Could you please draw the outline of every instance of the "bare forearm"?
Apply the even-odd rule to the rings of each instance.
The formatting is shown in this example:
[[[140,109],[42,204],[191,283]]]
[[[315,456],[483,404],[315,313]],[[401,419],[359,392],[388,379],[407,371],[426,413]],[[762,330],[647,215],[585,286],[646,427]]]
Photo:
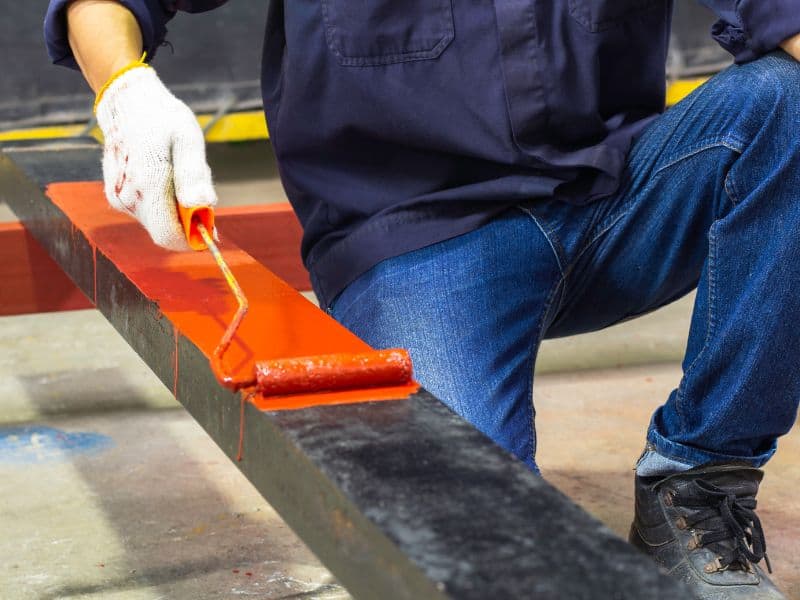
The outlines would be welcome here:
[[[96,94],[112,74],[141,57],[143,45],[141,31],[134,16],[127,8],[112,0],[76,0],[67,7],[67,15],[69,42],[82,73],[93,90]]]
[[[784,41],[781,46],[784,50],[800,62],[800,33]]]

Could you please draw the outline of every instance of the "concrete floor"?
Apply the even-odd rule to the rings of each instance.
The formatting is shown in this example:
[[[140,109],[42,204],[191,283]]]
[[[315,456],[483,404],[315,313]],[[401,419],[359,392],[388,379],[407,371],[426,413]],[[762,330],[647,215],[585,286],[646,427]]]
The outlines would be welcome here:
[[[633,493],[633,465],[642,448],[644,434],[651,414],[679,382],[681,371],[677,364],[665,364],[546,375],[540,378],[535,392],[539,435],[538,457],[544,477],[623,537],[627,535],[632,513]],[[758,497],[759,513],[766,533],[770,558],[774,571],[774,580],[792,600],[800,600],[800,499],[797,494],[800,476],[800,427],[796,426],[792,432],[781,440],[779,451],[765,469],[766,475]]]
[[[253,595],[262,598],[348,598],[346,593],[170,395],[96,311],[0,318],[0,463],[0,480],[9,492],[0,496],[0,598],[117,598],[124,599],[189,598],[206,599]],[[536,392],[539,429],[539,457],[544,476],[623,536],[631,516],[633,467],[650,414],[681,376],[677,363],[539,374]],[[800,479],[800,433],[797,429],[781,443],[781,451],[768,467],[760,504],[777,579],[794,599],[800,599],[800,504],[794,492]],[[574,356],[587,355],[598,341],[588,336],[571,340]]]
[[[330,575],[96,311],[0,318],[0,482],[0,599],[100,598],[129,599],[183,598],[202,599],[242,597],[339,599],[349,597]],[[539,431],[539,459],[545,477],[623,536],[631,520],[633,464],[641,448],[650,413],[678,382],[691,297],[656,313],[597,334],[546,342],[539,361],[536,394]],[[769,466],[759,501],[777,581],[793,600],[800,600],[800,502],[794,492],[800,480],[800,432],[797,428],[781,442],[781,450]],[[212,148],[211,159],[223,203],[236,204],[283,199],[268,151],[245,145]],[[0,220],[11,217],[0,208]]]
[[[242,596],[269,598],[348,598],[323,567],[107,323],[95,310],[70,313],[0,318],[0,422],[0,478],[7,493],[0,495],[0,598],[18,599],[81,598],[224,598]]]

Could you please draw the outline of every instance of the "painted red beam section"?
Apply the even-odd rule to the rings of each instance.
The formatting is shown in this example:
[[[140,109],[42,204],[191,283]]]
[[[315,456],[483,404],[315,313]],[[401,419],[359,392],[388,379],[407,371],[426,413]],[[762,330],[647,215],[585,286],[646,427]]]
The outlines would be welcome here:
[[[134,220],[107,207],[100,182],[53,183],[45,190],[48,196],[64,213],[77,231],[84,236],[97,256],[101,253],[141,291],[143,295],[157,304],[159,312],[174,326],[176,341],[179,335],[188,339],[209,359],[236,310],[236,302],[209,252],[175,253],[165,251],[153,245],[146,233]],[[228,369],[235,375],[253,374],[255,361],[336,353],[367,352],[370,347],[307,300],[286,283],[227,238],[224,227],[219,225],[222,253],[248,297],[250,309],[225,357]],[[419,388],[417,384],[341,392],[279,397],[256,397],[252,399],[256,407],[273,410],[387,399],[405,398]],[[98,300],[112,291],[98,288],[96,275],[94,295]],[[174,366],[176,381],[181,364]]]
[[[0,223],[0,316],[24,314],[35,312],[52,312],[90,308],[94,306],[19,222]]]
[[[217,226],[222,236],[249,254],[258,262],[264,265],[296,290],[306,291],[311,289],[309,276],[300,258],[300,250],[302,231],[300,223],[288,202],[251,206],[225,207],[216,211]]]
[[[0,223],[0,316],[92,308],[93,304],[76,287],[20,223]],[[311,288],[308,274],[301,262],[299,253],[302,231],[299,223],[288,202],[273,205],[224,207],[217,210],[217,223],[222,235],[271,270],[295,289],[305,291]]]

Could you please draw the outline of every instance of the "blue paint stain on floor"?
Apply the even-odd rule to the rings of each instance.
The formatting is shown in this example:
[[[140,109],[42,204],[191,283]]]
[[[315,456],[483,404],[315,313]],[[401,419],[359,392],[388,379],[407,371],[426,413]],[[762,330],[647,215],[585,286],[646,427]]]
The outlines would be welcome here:
[[[36,464],[65,461],[76,455],[84,455],[98,453],[113,446],[113,440],[109,437],[101,434],[90,432],[68,432],[45,426],[26,426],[22,427],[0,427],[0,463],[13,464]]]

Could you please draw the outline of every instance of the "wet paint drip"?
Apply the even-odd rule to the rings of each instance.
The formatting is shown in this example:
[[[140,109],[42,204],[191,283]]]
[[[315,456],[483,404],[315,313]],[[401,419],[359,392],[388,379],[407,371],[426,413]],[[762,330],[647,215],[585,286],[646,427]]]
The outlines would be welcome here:
[[[90,432],[67,432],[57,429],[44,426],[0,428],[0,463],[13,464],[38,464],[70,460],[73,456],[95,454],[114,446],[113,441],[110,437],[101,434]]]
[[[239,432],[237,454],[236,458],[237,462],[241,462],[243,458],[244,428],[245,428],[245,404],[253,398],[255,394],[252,392],[246,396],[243,394],[240,395],[240,415]]]
[[[96,246],[92,246],[93,273],[93,301],[95,306],[97,306],[97,296],[98,292],[97,287],[97,250]]]
[[[236,461],[240,463],[243,459],[244,432],[245,426],[245,406],[247,402],[251,402],[256,395],[256,392],[251,392],[246,396],[243,394],[240,395],[240,414],[239,433],[237,454]]]
[[[177,328],[173,327],[174,337],[174,363],[173,386],[173,395],[177,401],[178,396],[177,392],[179,367],[178,362],[178,347],[179,333]]]

